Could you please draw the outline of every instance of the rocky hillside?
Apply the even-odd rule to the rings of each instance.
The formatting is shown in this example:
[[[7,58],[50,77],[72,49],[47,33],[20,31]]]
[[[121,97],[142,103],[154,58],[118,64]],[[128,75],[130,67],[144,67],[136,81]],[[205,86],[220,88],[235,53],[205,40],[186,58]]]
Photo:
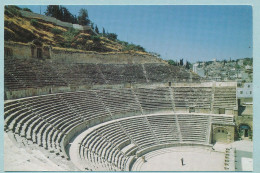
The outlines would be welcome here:
[[[11,41],[16,42],[27,43],[31,42],[36,39],[40,40],[43,44],[48,45],[55,47],[67,48],[72,49],[78,49],[87,51],[108,52],[131,52],[143,54],[147,54],[144,49],[140,46],[138,46],[114,39],[110,39],[101,35],[97,34],[92,30],[82,31],[72,28],[62,27],[46,21],[36,17],[24,17],[20,8],[15,6],[6,6],[4,19],[5,23],[4,27],[5,35],[5,41]]]

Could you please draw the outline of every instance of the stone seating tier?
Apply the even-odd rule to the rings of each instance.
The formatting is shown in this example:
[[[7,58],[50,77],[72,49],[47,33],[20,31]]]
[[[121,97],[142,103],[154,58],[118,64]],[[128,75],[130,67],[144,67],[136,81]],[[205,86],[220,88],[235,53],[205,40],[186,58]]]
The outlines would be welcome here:
[[[211,125],[211,121],[210,117],[214,115],[184,114],[160,115],[147,115],[135,117],[131,117],[115,120],[110,123],[106,123],[91,131],[82,139],[79,149],[79,157],[85,160],[86,168],[90,162],[97,167],[102,167],[102,170],[111,170],[100,166],[100,162],[96,162],[92,153],[96,153],[96,156],[113,164],[120,170],[128,170],[129,166],[127,162],[134,153],[138,153],[160,145],[168,145],[181,143],[185,143],[205,145],[209,145],[208,140],[209,136],[208,131]],[[119,140],[122,138],[127,141],[132,141],[122,148],[118,148],[112,141]],[[118,163],[119,157],[117,156],[122,156],[125,160],[122,162]],[[164,136],[164,134],[171,134],[171,139]],[[218,115],[218,119],[224,119],[227,117]],[[86,150],[91,152],[86,155]],[[117,139],[112,137],[116,135]],[[165,141],[161,139],[166,139]]]
[[[6,57],[4,61],[5,65],[5,87],[7,91],[19,90],[32,88],[37,89],[44,87],[63,87],[89,85],[117,84],[134,83],[147,83],[175,81],[182,81],[182,78],[189,79],[191,74],[183,69],[163,64],[146,64],[143,66],[140,64],[102,64],[80,63],[70,63],[72,64],[54,62],[50,60],[40,60],[31,58],[25,59],[20,59],[12,57]],[[193,78],[197,81],[198,79]]]
[[[169,88],[148,89],[146,89],[148,88],[137,88],[139,89],[135,89],[134,91],[143,110],[160,109],[173,110],[172,100],[170,96],[170,93]]]
[[[232,109],[237,105],[236,102],[236,88],[234,87],[216,87],[215,89],[214,98],[214,102],[213,106],[215,107],[224,108],[228,108]]]
[[[68,134],[72,132],[79,124],[85,123],[90,126],[107,121],[111,121],[120,118],[132,117],[101,128],[97,129],[95,135],[98,135],[104,142],[94,143],[95,137],[89,138],[84,145],[93,160],[101,156],[107,156],[101,161],[106,165],[111,163],[110,168],[112,170],[116,169],[120,170],[124,169],[128,159],[135,150],[142,149],[156,145],[179,142],[194,142],[207,143],[210,122],[222,124],[233,124],[233,116],[213,115],[211,120],[207,118],[212,115],[182,114],[171,116],[145,116],[145,110],[156,109],[160,111],[169,110],[173,113],[174,94],[172,97],[171,92],[175,88],[163,87],[152,89],[143,88],[131,89],[92,90],[76,92],[53,94],[42,96],[30,97],[6,102],[4,107],[5,113],[4,118],[6,131],[10,131],[35,143],[42,147],[63,157],[68,158],[65,151],[64,141],[68,140]],[[122,153],[121,149],[130,144],[134,144],[137,148],[129,151],[130,155]],[[120,160],[120,164],[113,165],[110,160]],[[139,114],[127,114],[127,112],[139,111]],[[113,155],[114,150],[120,153]],[[107,150],[104,144],[109,144]],[[122,117],[118,117],[117,114],[122,114]],[[86,154],[81,158],[86,158]],[[141,118],[142,111],[144,115]]]
[[[210,105],[212,97],[212,89],[208,87],[175,87],[173,90],[174,97],[175,101],[175,107],[191,107],[206,108],[210,108]]]

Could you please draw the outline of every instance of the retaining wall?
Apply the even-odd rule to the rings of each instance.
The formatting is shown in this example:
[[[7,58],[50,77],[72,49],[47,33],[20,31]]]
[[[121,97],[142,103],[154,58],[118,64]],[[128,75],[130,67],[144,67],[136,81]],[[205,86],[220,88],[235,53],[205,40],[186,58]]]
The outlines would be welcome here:
[[[124,52],[106,53],[100,53],[92,51],[83,51],[77,50],[73,51],[69,50],[59,50],[56,48],[54,48],[49,50],[49,57],[53,62],[72,63],[83,63],[106,64],[134,64],[157,63],[161,63],[165,64],[166,62],[163,60],[156,57],[152,55],[147,54],[128,53]],[[4,47],[7,48],[12,51],[12,56],[21,59],[26,58],[24,59],[33,58],[32,55],[31,48],[30,44],[21,43],[9,42],[5,42],[5,43]]]
[[[128,53],[120,53],[122,52],[114,53],[107,53],[87,52],[74,52],[70,51],[56,50],[54,49],[50,52],[52,52],[51,57],[53,61],[68,63],[85,63],[106,64],[134,64],[155,63],[164,63],[166,62],[162,60],[151,55],[134,54]]]
[[[89,26],[83,26],[78,24],[74,24],[66,22],[61,21],[53,17],[51,17],[39,14],[26,11],[20,10],[21,14],[23,17],[32,18],[37,18],[45,21],[50,22],[59,26],[69,28],[74,28],[80,30],[91,30],[91,27]]]

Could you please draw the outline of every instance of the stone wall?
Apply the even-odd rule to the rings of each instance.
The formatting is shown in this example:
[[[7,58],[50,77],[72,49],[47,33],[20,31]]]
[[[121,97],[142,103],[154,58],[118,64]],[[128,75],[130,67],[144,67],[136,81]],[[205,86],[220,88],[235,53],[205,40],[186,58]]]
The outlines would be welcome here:
[[[36,46],[32,44],[26,43],[19,43],[9,42],[5,42],[4,49],[5,47],[5,50],[9,50],[12,52],[11,55],[7,52],[5,51],[5,57],[12,56],[17,58],[20,59],[36,58],[41,59],[49,59],[51,56],[51,52],[50,54],[51,48],[48,46]],[[41,52],[41,56],[39,58],[37,52],[40,48]]]
[[[32,18],[37,18],[45,21],[50,22],[56,25],[63,27],[70,28],[74,28],[80,30],[91,30],[91,27],[89,26],[83,26],[78,24],[74,24],[66,22],[61,21],[53,17],[51,17],[39,14],[26,11],[20,10],[21,14],[23,17]]]
[[[231,87],[235,87],[237,86],[237,82],[205,82],[201,83],[197,82],[199,83],[172,83],[172,86],[177,87],[227,87],[227,86]]]
[[[6,50],[7,48],[10,49],[12,51],[12,55],[10,56],[15,56],[16,58],[21,59],[31,58],[32,56],[32,54],[31,49],[29,44],[20,43],[6,42],[5,42],[4,46]],[[5,53],[5,58],[6,56],[6,51]]]
[[[229,143],[234,142],[235,130],[235,125],[231,125],[217,124],[212,124],[212,143],[218,142],[222,142]]]
[[[166,63],[163,60],[151,55],[134,54],[126,53],[107,53],[87,52],[78,52],[58,50],[53,49],[52,52],[51,57],[53,61],[61,62],[66,63],[84,63],[105,64],[135,64],[154,63]]]
[[[45,53],[43,49],[43,55],[46,55],[46,58],[51,58],[52,62],[73,63],[83,63],[104,64],[134,64],[155,63],[161,63],[165,64],[167,63],[163,60],[158,58],[152,55],[148,55],[127,53],[120,53],[122,52],[114,53],[101,53],[90,51],[91,52],[83,51],[77,51],[59,50],[54,48],[52,49],[50,48],[49,52]],[[27,58],[33,58],[30,44],[20,43],[9,42],[5,42],[5,43],[4,47],[12,50],[12,56],[13,56],[20,59]]]
[[[240,105],[238,109],[239,111],[237,112],[239,112],[237,116],[235,116],[235,119],[237,127],[236,131],[241,133],[240,126],[244,125],[249,126],[250,130],[249,128],[250,133],[249,135],[249,139],[252,139],[253,133],[253,104],[246,104],[244,105]],[[243,139],[243,136],[239,136],[242,137]],[[238,135],[237,137],[239,137]],[[252,102],[252,99],[251,100]]]

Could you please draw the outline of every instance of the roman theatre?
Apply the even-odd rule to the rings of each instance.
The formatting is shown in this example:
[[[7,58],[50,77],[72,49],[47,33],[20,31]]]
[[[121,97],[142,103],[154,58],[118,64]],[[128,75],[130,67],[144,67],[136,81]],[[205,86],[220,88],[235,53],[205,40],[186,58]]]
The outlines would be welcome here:
[[[163,60],[151,55],[124,53],[113,54],[105,53],[87,53],[57,50],[45,46],[5,42],[4,74],[5,84],[4,120],[5,160],[5,170],[14,171],[42,170],[53,171],[235,171],[235,158],[237,150],[235,139],[236,133],[236,125],[235,118],[237,111],[236,82],[220,82],[204,81],[197,75],[181,67],[168,65]],[[250,163],[250,159],[242,163]]]

